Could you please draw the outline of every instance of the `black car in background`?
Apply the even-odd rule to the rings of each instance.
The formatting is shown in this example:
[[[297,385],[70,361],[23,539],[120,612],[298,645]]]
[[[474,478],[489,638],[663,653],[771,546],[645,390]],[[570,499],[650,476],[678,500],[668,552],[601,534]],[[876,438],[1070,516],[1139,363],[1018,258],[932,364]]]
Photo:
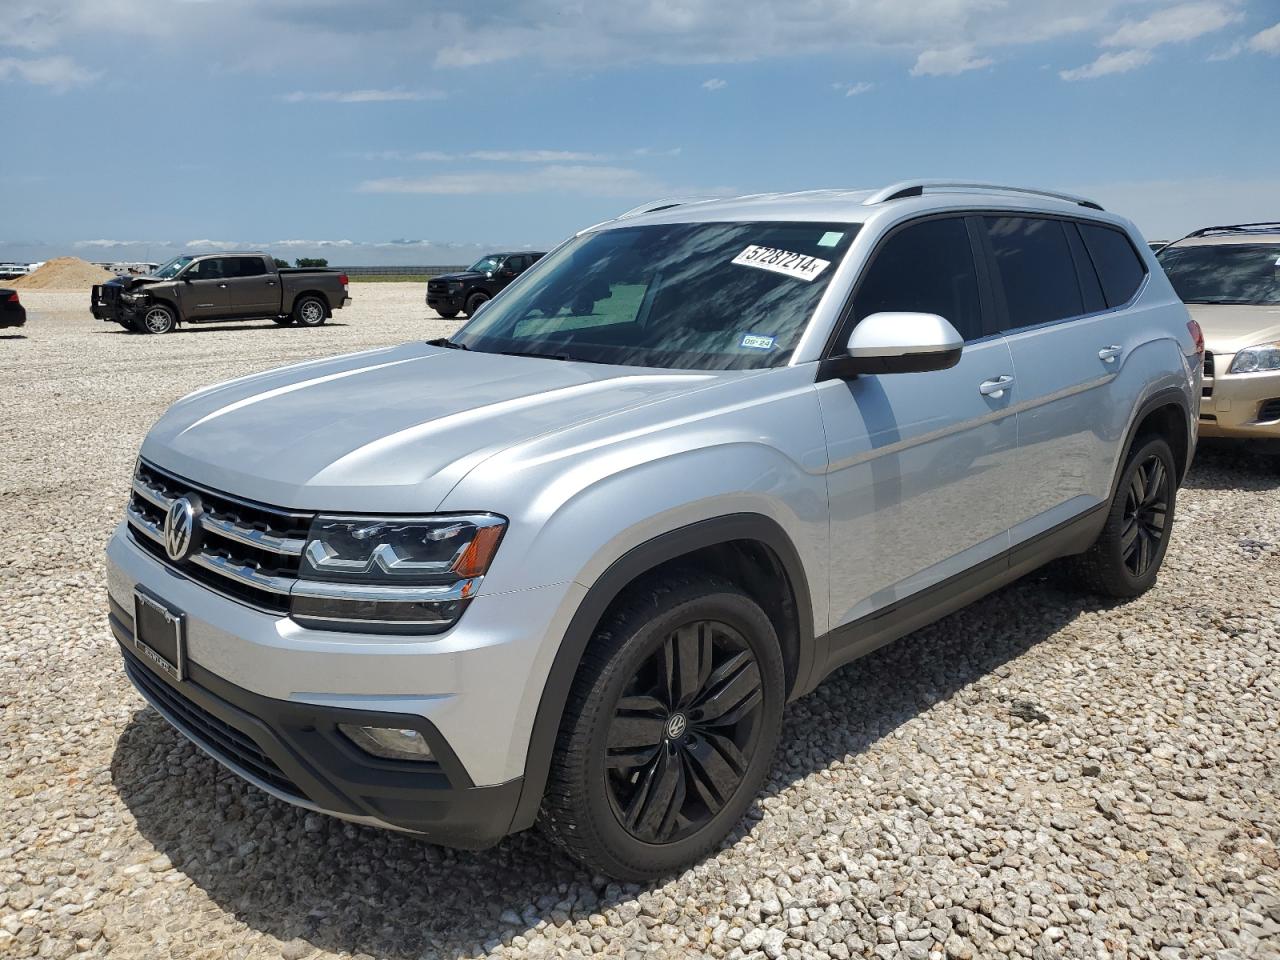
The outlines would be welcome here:
[[[0,328],[21,327],[26,323],[26,314],[24,306],[20,302],[18,292],[11,289],[0,289]]]
[[[427,282],[426,305],[445,318],[454,318],[461,312],[471,317],[482,304],[490,299],[544,255],[544,252],[523,251],[490,254],[483,257],[465,271],[434,277]]]

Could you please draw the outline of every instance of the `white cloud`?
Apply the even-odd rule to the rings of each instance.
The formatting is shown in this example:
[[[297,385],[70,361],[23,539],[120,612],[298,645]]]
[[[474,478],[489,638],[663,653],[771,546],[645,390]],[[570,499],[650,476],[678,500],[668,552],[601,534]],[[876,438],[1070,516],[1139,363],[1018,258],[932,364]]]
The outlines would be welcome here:
[[[584,163],[603,162],[610,159],[608,154],[563,150],[529,149],[509,149],[505,150],[479,150],[455,153],[434,150],[424,151],[405,151],[395,150],[370,152],[361,155],[364,159],[386,161],[416,161],[447,162],[468,161],[530,163]]]
[[[703,89],[714,92],[723,89],[728,85],[726,81],[720,78],[710,78],[701,84]]]
[[[920,54],[910,72],[912,76],[951,76],[978,69],[991,65],[994,61],[988,57],[977,56],[972,45],[960,45],[952,47],[926,50]]]
[[[864,81],[853,83],[837,82],[832,84],[832,88],[838,92],[842,92],[845,97],[852,97],[861,95],[875,88],[875,84]]]
[[[1125,22],[1099,42],[1104,46],[1150,50],[1166,44],[1189,41],[1223,28],[1242,19],[1242,14],[1228,4],[1212,2],[1194,2],[1181,4],[1158,11],[1141,20]]]
[[[72,244],[75,248],[86,249],[112,249],[142,247],[146,248],[153,247],[166,247],[170,245],[170,241],[150,240],[93,239],[76,241]]]
[[[1265,53],[1273,55],[1280,55],[1280,22],[1262,31],[1249,38],[1247,45],[1251,51]]]
[[[360,192],[444,195],[514,194],[521,193],[558,193],[582,196],[607,197],[661,196],[694,193],[699,191],[674,187],[641,171],[613,166],[574,165],[547,165],[516,177],[500,171],[472,171],[444,173],[426,177],[401,177],[366,180],[357,187]]]
[[[438,91],[424,91],[398,89],[362,89],[347,91],[297,91],[281,95],[280,99],[287,103],[316,102],[352,103],[419,101],[444,99],[445,94]]]
[[[57,92],[65,92],[73,88],[90,84],[99,77],[99,73],[82,67],[69,57],[61,54],[47,57],[30,59],[10,57],[0,58],[0,80],[16,79],[34,85],[49,87]]]
[[[1065,81],[1075,81],[1098,78],[1104,76],[1129,72],[1146,65],[1152,60],[1152,55],[1148,50],[1130,50],[1104,53],[1090,63],[1076,68],[1060,71],[1059,76]]]
[[[632,152],[635,156],[646,157],[674,157],[678,156],[682,153],[683,148],[679,146],[668,148],[659,148],[646,146],[635,148]]]

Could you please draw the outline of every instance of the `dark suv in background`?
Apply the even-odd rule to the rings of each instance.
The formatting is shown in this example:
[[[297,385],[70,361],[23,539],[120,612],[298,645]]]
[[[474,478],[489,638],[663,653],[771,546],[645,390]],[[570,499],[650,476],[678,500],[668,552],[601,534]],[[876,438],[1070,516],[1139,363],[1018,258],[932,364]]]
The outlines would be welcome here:
[[[428,281],[426,299],[427,306],[446,319],[454,318],[461,312],[469,316],[543,256],[545,252],[525,252],[494,253],[483,257],[465,271],[438,276]]]

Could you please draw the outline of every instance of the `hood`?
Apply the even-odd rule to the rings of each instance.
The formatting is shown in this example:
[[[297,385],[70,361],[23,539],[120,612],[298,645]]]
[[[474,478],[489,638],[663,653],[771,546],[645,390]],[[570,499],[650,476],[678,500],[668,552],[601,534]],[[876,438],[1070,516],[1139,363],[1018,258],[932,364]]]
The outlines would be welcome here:
[[[1187,309],[1202,328],[1207,350],[1216,354],[1233,354],[1241,349],[1261,343],[1280,340],[1280,305],[1188,304]]]
[[[146,437],[141,453],[147,460],[201,485],[277,506],[309,510],[416,513],[433,511],[468,472],[505,447],[594,419],[704,388],[736,374],[652,370],[448,350],[418,343],[287,367],[197,391],[171,407]]]
[[[465,281],[488,278],[486,274],[476,271],[461,271],[459,272],[435,276],[429,279],[433,281]]]
[[[150,276],[121,276],[107,282],[107,285],[119,285],[127,289],[132,289],[139,286],[165,282],[163,279]]]

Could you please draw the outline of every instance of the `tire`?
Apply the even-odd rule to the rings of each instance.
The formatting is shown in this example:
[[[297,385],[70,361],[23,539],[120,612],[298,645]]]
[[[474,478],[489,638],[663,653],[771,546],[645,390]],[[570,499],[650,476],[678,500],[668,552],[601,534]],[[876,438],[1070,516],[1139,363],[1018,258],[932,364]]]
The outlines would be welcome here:
[[[455,319],[460,311],[456,310],[436,310],[439,317],[446,319]]]
[[[463,312],[469,317],[473,316],[478,310],[483,303],[487,302],[491,298],[486,294],[481,292],[477,292],[468,297],[465,304]]]
[[[317,327],[325,323],[327,318],[327,306],[321,298],[311,295],[305,295],[296,299],[292,314],[292,321],[301,327]]]
[[[1068,560],[1068,568],[1076,582],[1090,592],[1118,598],[1138,597],[1154,584],[1167,549],[1173,527],[1177,491],[1175,462],[1169,443],[1161,437],[1147,435],[1137,439],[1126,460],[1103,529],[1094,545],[1086,552]]]
[[[743,816],[767,776],[780,734],[785,693],[784,669],[778,640],[771,621],[757,604],[733,584],[712,576],[668,576],[636,586],[602,621],[581,662],[563,716],[539,818],[543,831],[569,854],[594,871],[620,879],[643,882],[667,876],[698,860],[722,842]]]
[[[177,326],[177,317],[175,311],[166,304],[155,303],[146,307],[142,317],[136,328],[140,332],[150,334],[164,334],[172,332]]]
[[[287,316],[277,316],[272,318],[273,322],[280,326],[288,326],[294,324],[294,317],[291,315]]]

